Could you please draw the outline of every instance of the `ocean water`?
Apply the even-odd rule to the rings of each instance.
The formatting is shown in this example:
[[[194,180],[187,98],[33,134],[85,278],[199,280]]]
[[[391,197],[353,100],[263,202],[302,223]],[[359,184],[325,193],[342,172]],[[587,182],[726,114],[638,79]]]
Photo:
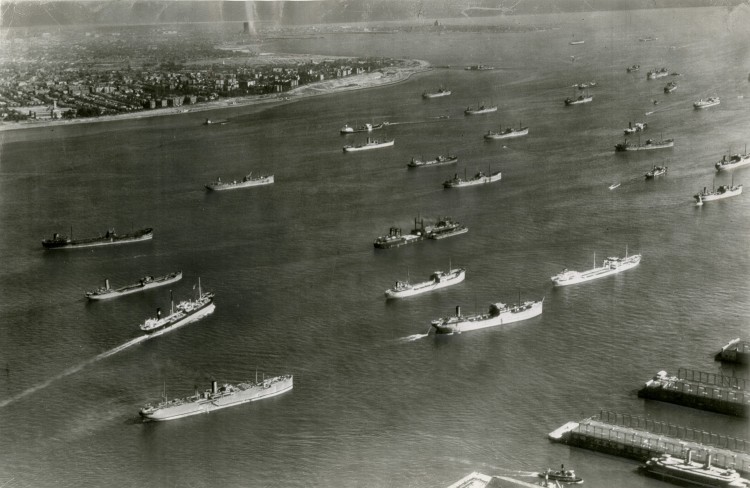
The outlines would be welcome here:
[[[713,362],[713,354],[731,338],[747,335],[747,311],[750,304],[749,201],[746,195],[695,207],[691,196],[703,187],[729,183],[733,174],[714,174],[713,165],[724,154],[743,151],[750,138],[750,38],[741,28],[743,10],[705,8],[518,17],[511,21],[548,26],[547,30],[504,34],[470,33],[362,35],[346,34],[268,43],[267,51],[420,58],[442,67],[395,86],[317,97],[275,106],[235,108],[210,113],[230,123],[204,127],[206,113],[0,133],[0,367],[0,485],[9,487],[146,486],[446,486],[471,471],[520,476],[562,463],[576,468],[589,486],[656,487],[662,483],[638,476],[635,462],[549,443],[546,434],[564,423],[610,409],[748,439],[748,424],[744,420],[638,399],[634,391],[658,370],[683,367],[732,375],[747,374]],[[294,391],[272,399],[163,424],[140,422],[137,409],[162,395],[184,396],[214,380],[238,382],[256,375],[295,374]],[[520,293],[523,299],[545,299],[543,316],[525,322],[448,337],[425,336],[431,320],[461,310],[483,312],[492,301],[514,302]],[[138,324],[169,304],[169,288],[178,300],[191,294],[197,279],[216,294],[216,313],[201,321],[106,357],[108,352],[138,335]],[[416,217],[430,221],[449,214],[470,228],[463,236],[386,251],[374,250],[371,241],[395,225],[410,230]],[[94,235],[112,227],[122,232],[148,226],[156,230],[152,242],[91,250],[44,252],[39,241],[55,232]],[[564,267],[586,269],[606,256],[626,253],[643,253],[641,266],[613,277],[555,290],[548,279]],[[403,301],[385,302],[382,292],[398,279],[420,280],[450,264],[468,268],[464,284]],[[186,277],[175,285],[102,303],[87,303],[82,294],[108,278],[114,286],[178,270]],[[340,126],[387,120],[395,125],[374,135],[396,138],[394,148],[345,155],[340,147],[364,135],[340,136]],[[627,154],[612,151],[630,120],[650,124],[643,137],[675,137],[674,149]],[[218,176],[227,179],[250,173],[275,173],[275,185],[219,194],[206,193],[202,186]],[[502,170],[503,181],[478,188],[443,190],[441,185],[454,171]],[[449,153],[460,156],[457,166],[406,170],[409,159]],[[531,128],[528,137],[485,143],[483,132],[521,123]],[[681,73],[678,91],[663,95],[665,80],[645,81],[646,70],[662,66]],[[574,83],[597,81],[592,104],[564,107]],[[464,118],[463,108],[483,102],[499,105],[497,114]],[[722,105],[695,112],[693,100],[719,94]],[[422,91],[448,86],[454,95],[424,102]],[[648,182],[642,175],[654,165],[668,165],[668,175]],[[498,67],[494,71],[468,72],[462,66],[481,63]],[[749,169],[734,170],[735,183],[743,183]],[[642,65],[639,73],[624,72],[632,64]]]

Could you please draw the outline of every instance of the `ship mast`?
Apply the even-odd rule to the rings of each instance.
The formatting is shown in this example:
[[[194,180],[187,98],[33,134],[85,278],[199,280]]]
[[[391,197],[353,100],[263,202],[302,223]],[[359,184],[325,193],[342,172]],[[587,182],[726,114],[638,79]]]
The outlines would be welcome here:
[[[173,297],[173,293],[171,289],[170,292],[170,303],[171,301],[170,315],[174,314],[174,308]]]

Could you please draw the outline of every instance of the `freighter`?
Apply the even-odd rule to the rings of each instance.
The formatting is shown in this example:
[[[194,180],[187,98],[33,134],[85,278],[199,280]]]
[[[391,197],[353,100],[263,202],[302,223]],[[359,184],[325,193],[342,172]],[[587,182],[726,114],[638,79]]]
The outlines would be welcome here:
[[[746,151],[744,155],[736,154],[731,156],[727,159],[726,155],[723,156],[721,161],[717,162],[715,165],[716,171],[728,170],[733,169],[750,164],[750,155]]]
[[[236,189],[263,185],[274,184],[274,175],[264,175],[253,177],[251,173],[243,177],[242,181],[222,182],[220,178],[213,182],[205,185],[206,189],[214,191],[219,191]]]
[[[385,291],[386,298],[391,299],[408,297],[458,284],[464,281],[465,277],[465,268],[460,268],[454,269],[450,268],[448,272],[439,271],[435,271],[430,277],[428,281],[412,284],[408,281],[397,281],[394,287]]]
[[[198,320],[212,313],[216,309],[213,300],[214,294],[210,292],[203,293],[201,289],[199,280],[198,299],[192,300],[182,301],[175,306],[172,300],[171,305],[170,314],[165,317],[161,317],[161,310],[157,308],[157,314],[156,318],[150,318],[140,325],[140,329],[146,333],[149,338],[158,336],[164,334],[184,325]]]
[[[427,161],[420,160],[412,158],[412,159],[407,165],[408,167],[413,168],[444,165],[457,163],[459,157],[450,155],[448,156],[438,155],[435,159]]]
[[[293,390],[293,375],[284,375],[259,381],[234,384],[223,384],[220,388],[216,381],[212,381],[212,388],[201,393],[196,391],[195,395],[185,398],[169,400],[165,400],[155,405],[148,404],[140,410],[140,414],[144,419],[156,421],[164,421],[176,419],[198,414],[209,413],[216,410],[272,397]]]
[[[484,136],[484,138],[489,140],[496,139],[501,139],[518,137],[527,135],[529,131],[528,127],[524,127],[520,126],[519,129],[516,129],[509,127],[504,130],[498,132],[488,131]]]
[[[604,260],[602,267],[596,267],[596,256],[594,253],[594,268],[582,272],[564,269],[558,274],[550,278],[555,286],[563,286],[576,284],[616,274],[634,267],[640,263],[641,255],[639,254],[628,256],[626,248],[626,255],[624,258],[616,257],[609,257]]]
[[[393,146],[395,141],[394,139],[387,139],[381,140],[368,138],[366,143],[357,145],[347,145],[343,147],[343,152],[353,152],[374,149]]]
[[[693,103],[694,109],[703,109],[714,106],[720,104],[720,97],[710,97],[706,99],[701,99]]]
[[[651,80],[667,76],[669,75],[669,70],[666,68],[659,68],[661,69],[656,69],[652,70],[647,73],[647,80]]]
[[[500,171],[485,173],[480,171],[471,178],[460,178],[457,173],[450,179],[443,182],[443,187],[447,189],[450,188],[455,188],[485,184],[501,180],[502,175]]]
[[[356,128],[351,127],[347,124],[339,130],[341,134],[348,134],[364,132],[370,132],[374,130],[378,130],[386,127],[391,124],[385,121],[379,124],[374,124],[367,123],[363,125]]]
[[[105,281],[105,285],[94,291],[85,292],[86,297],[91,300],[101,300],[113,298],[166,285],[178,281],[182,278],[182,272],[181,271],[154,278],[153,276],[146,276],[142,278],[136,283],[115,289],[111,289],[108,278]]]
[[[743,186],[741,184],[736,186],[732,183],[731,185],[722,185],[715,189],[708,190],[706,187],[700,192],[694,196],[698,205],[702,205],[703,202],[716,200],[741,195]]]
[[[657,141],[648,138],[644,144],[637,144],[626,141],[615,145],[615,150],[619,152],[628,151],[650,150],[653,149],[670,148],[674,146],[674,139],[668,139]]]
[[[75,239],[56,233],[53,235],[52,239],[46,239],[41,242],[45,249],[61,249],[82,248],[129,243],[138,242],[153,239],[153,228],[146,228],[130,234],[124,234],[120,235],[115,233],[114,229],[108,231],[103,235],[97,237],[80,239]]]
[[[466,233],[468,232],[468,228],[456,221],[455,221],[450,217],[442,217],[435,225],[423,227],[425,235],[430,239],[438,240]]]
[[[646,179],[652,179],[658,176],[659,176],[663,175],[667,173],[668,167],[664,166],[653,166],[652,170],[649,171],[644,175]]]
[[[484,114],[494,112],[496,112],[498,107],[495,105],[486,105],[482,104],[475,108],[473,107],[468,107],[464,110],[465,115],[473,115]]]
[[[424,99],[428,99],[442,97],[451,95],[452,93],[451,91],[442,87],[437,90],[438,91],[430,92],[423,92],[422,96]]]
[[[644,474],[684,486],[691,486],[711,488],[724,487],[745,487],[750,486],[750,480],[742,478],[739,473],[732,469],[719,468],[711,465],[711,453],[706,454],[706,463],[700,463],[692,461],[692,451],[688,449],[686,460],[675,458],[667,454],[652,458],[639,468]]]
[[[575,98],[566,98],[564,102],[566,106],[574,105],[592,102],[593,100],[593,96],[589,95],[581,95]]]
[[[508,324],[532,318],[541,314],[543,309],[543,299],[539,301],[527,301],[511,306],[505,304],[500,302],[491,304],[488,313],[471,316],[461,316],[460,307],[456,306],[456,315],[454,316],[434,320],[430,323],[435,329],[437,334],[448,334],[459,333],[484,328]]]

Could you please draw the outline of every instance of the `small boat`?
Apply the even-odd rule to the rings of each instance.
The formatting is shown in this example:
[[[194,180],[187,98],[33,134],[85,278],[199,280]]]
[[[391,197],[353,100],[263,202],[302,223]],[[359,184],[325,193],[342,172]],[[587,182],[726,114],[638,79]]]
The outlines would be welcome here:
[[[668,167],[664,166],[658,166],[654,165],[653,168],[644,175],[646,179],[652,179],[658,176],[660,176],[666,174],[667,172]]]
[[[720,97],[710,97],[706,99],[701,99],[693,103],[694,109],[703,109],[711,107],[720,104]]]
[[[553,470],[549,468],[545,471],[539,472],[538,476],[545,479],[550,480],[558,481],[562,483],[573,484],[578,484],[583,483],[584,479],[577,477],[574,470],[569,470],[565,469],[564,465],[561,465],[561,470]]]
[[[434,160],[425,161],[413,158],[407,165],[410,168],[416,168],[432,166],[438,166],[457,163],[459,157],[450,155],[448,156],[438,155]]]
[[[608,186],[609,190],[613,190],[619,187],[620,187],[621,183],[619,182],[615,182]]]
[[[570,41],[569,45],[580,45],[585,43],[585,41],[583,40],[576,40],[574,41]]]
[[[496,105],[486,105],[482,104],[475,108],[473,107],[468,107],[464,110],[465,115],[473,115],[484,114],[498,111]]]
[[[678,84],[677,82],[671,81],[664,87],[664,93],[667,94],[672,93],[677,88]]]
[[[588,103],[593,101],[593,96],[587,94],[585,95],[581,95],[575,98],[566,98],[564,102],[566,106],[579,104]]]
[[[376,130],[382,129],[390,125],[390,123],[385,121],[381,123],[373,125],[374,124],[367,123],[356,128],[352,127],[347,124],[339,130],[341,134],[349,134],[365,132],[370,132]]]
[[[386,139],[382,140],[376,139],[372,139],[368,137],[367,142],[362,144],[356,145],[347,145],[343,147],[343,152],[353,152],[374,149],[380,148],[389,147],[394,145],[395,141],[394,139]]]
[[[473,71],[479,71],[492,70],[496,69],[494,67],[481,64],[477,65],[468,66],[464,69],[466,70]]]
[[[440,87],[437,91],[431,92],[423,92],[422,97],[422,98],[426,99],[437,98],[451,95],[451,90],[446,89],[442,87]]]
[[[647,80],[651,80],[667,76],[669,75],[669,70],[666,68],[659,68],[661,69],[656,69],[652,70],[647,73]]]
[[[635,123],[629,122],[629,127],[623,130],[626,135],[643,131],[647,129],[648,125],[647,123],[643,123],[637,122]]]
[[[597,82],[591,81],[593,82],[584,83],[580,83],[574,86],[580,90],[583,90],[588,88],[597,86]]]
[[[635,72],[640,70],[640,65],[638,65],[636,64],[626,68],[626,71],[629,72]]]
[[[489,131],[484,136],[484,138],[489,140],[498,139],[512,138],[517,137],[528,135],[529,130],[528,127],[524,127],[519,124],[519,129],[516,129],[509,127],[504,130],[501,130],[497,132]]]

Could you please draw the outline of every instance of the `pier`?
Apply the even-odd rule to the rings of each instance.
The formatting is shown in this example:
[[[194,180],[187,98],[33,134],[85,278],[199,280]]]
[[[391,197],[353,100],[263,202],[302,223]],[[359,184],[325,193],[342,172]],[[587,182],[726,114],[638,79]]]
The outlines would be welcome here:
[[[750,365],[750,343],[746,341],[741,341],[739,337],[731,341],[724,346],[722,348],[715,356],[715,360],[718,361],[746,365]]]
[[[712,465],[724,468],[732,468],[744,475],[750,474],[750,441],[722,435],[641,417],[602,410],[598,415],[576,422],[569,422],[547,435],[551,441],[642,461],[665,454],[684,459],[688,450],[692,451],[693,461],[706,462],[708,455],[712,455]]]
[[[447,487],[450,488],[502,488],[507,487],[530,488],[539,488],[539,485],[504,476],[490,476],[477,472],[473,472],[456,482]]]
[[[689,407],[730,415],[742,417],[748,417],[750,413],[750,396],[746,391],[746,383],[744,379],[685,369],[681,368],[676,376],[668,376],[665,371],[661,371],[642,388],[638,392],[638,397],[668,402]]]

